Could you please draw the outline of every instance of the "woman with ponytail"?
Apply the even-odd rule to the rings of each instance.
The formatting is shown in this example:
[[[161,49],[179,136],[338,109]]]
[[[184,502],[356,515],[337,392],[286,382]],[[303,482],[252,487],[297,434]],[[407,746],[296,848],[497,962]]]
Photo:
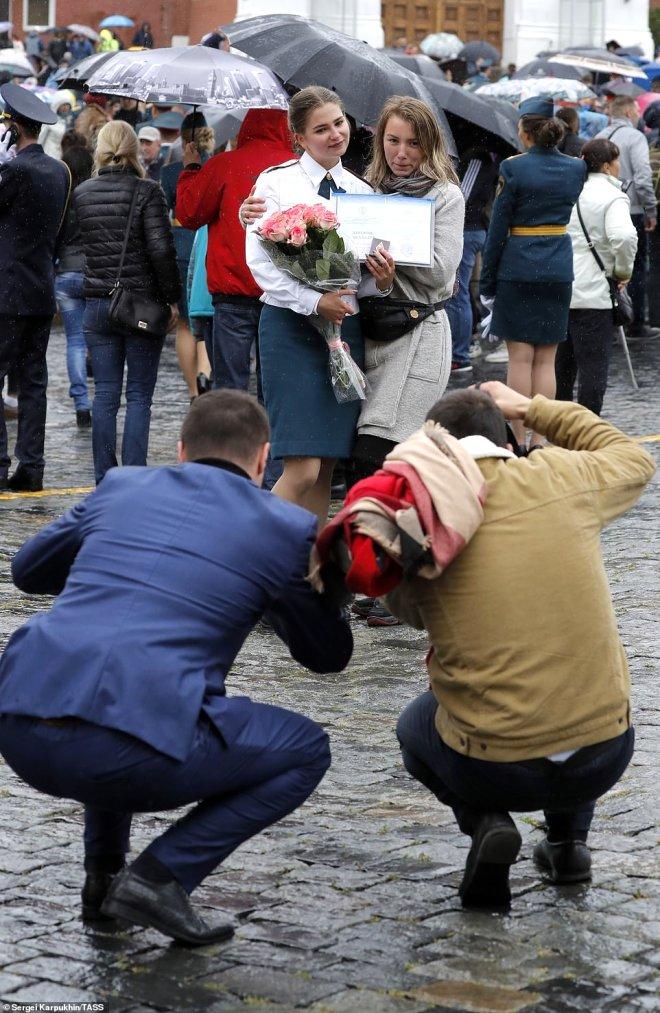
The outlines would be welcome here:
[[[541,394],[555,398],[555,358],[557,345],[566,339],[573,278],[572,244],[567,228],[571,213],[584,185],[586,169],[583,161],[560,153],[557,148],[564,135],[563,124],[554,117],[552,100],[535,98],[521,102],[518,133],[526,152],[502,161],[498,186],[484,252],[480,287],[481,295],[487,303],[494,301],[491,333],[506,342],[509,358],[507,384],[527,397]],[[525,444],[524,423],[514,422],[513,426],[518,443]],[[531,447],[539,446],[543,438],[532,433]]]

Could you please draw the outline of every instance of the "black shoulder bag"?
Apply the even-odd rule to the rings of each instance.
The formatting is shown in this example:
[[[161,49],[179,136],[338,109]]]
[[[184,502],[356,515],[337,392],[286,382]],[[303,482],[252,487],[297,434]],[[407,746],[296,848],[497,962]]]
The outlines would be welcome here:
[[[634,316],[634,311],[631,299],[626,289],[619,289],[617,279],[607,275],[605,266],[592,241],[583,220],[578,199],[576,208],[579,221],[588,246],[599,268],[603,273],[608,284],[614,322],[615,326],[624,326],[632,323]]]
[[[138,290],[132,290],[122,287],[121,278],[136,207],[140,185],[139,180],[135,186],[132,197],[116,281],[111,293],[111,299],[109,311],[109,321],[118,329],[127,329],[144,336],[158,339],[163,338],[167,331],[171,317],[171,311],[169,305],[159,302]]]
[[[360,321],[363,336],[375,342],[390,342],[402,337],[435,312],[444,308],[449,300],[430,304],[408,300],[400,300],[384,297],[370,296],[359,300]]]

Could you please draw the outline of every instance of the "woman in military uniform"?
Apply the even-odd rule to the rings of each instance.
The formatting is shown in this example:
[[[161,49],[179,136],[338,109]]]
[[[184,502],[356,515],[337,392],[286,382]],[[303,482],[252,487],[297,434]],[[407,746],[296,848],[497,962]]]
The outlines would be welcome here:
[[[584,184],[586,169],[583,161],[560,153],[556,146],[563,136],[563,126],[553,115],[552,100],[534,98],[521,102],[518,133],[527,151],[502,162],[497,193],[483,256],[480,290],[483,296],[494,300],[492,334],[506,341],[509,355],[507,384],[527,397],[539,393],[552,398],[555,394],[555,356],[557,345],[566,338],[573,277],[572,245],[567,230],[567,223]],[[522,421],[513,424],[516,437],[522,445],[525,435]],[[541,444],[541,436],[532,434],[532,446]]]

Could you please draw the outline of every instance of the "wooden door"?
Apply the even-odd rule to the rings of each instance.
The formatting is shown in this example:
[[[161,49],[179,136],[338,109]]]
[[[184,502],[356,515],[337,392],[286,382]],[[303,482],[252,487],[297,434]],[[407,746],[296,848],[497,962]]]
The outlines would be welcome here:
[[[490,42],[501,50],[503,27],[503,0],[428,0],[383,0],[381,11],[386,46],[398,45],[403,38],[409,43],[419,43],[426,35],[436,32],[452,32],[465,42],[481,39]]]

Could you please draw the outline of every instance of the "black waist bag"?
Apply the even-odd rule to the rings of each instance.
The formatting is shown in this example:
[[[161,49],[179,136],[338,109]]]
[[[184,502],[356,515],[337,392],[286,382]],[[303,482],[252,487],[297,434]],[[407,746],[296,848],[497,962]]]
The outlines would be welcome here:
[[[396,340],[412,330],[435,312],[445,307],[449,300],[431,304],[407,300],[399,300],[388,297],[373,297],[360,298],[359,305],[361,327],[363,336],[375,342],[387,342]]]
[[[171,317],[170,307],[166,304],[157,301],[142,292],[126,289],[121,284],[121,277],[137,201],[139,185],[139,180],[135,186],[130,207],[116,282],[111,292],[111,300],[109,310],[109,321],[119,329],[127,329],[148,337],[161,339],[166,334]]]

